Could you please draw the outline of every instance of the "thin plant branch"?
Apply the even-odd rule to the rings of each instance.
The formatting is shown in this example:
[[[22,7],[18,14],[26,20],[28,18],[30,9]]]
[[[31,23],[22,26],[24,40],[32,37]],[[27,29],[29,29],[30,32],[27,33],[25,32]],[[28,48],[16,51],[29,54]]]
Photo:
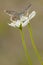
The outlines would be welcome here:
[[[39,61],[40,61],[41,65],[43,65],[43,62],[39,53],[36,46],[33,38],[32,31],[31,24],[29,22],[28,26],[28,30],[30,34],[30,38],[32,43],[33,48],[36,54]]]
[[[26,44],[24,38],[24,34],[21,27],[20,26],[20,31],[22,39],[22,43],[24,50],[26,56],[28,61],[29,65],[32,65],[32,62],[30,56],[26,47]]]

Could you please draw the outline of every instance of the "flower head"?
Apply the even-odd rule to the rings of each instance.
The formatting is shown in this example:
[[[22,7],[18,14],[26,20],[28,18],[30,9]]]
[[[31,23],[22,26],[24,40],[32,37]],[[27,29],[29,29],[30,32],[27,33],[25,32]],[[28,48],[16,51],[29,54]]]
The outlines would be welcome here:
[[[28,17],[23,15],[22,16],[20,15],[19,17],[17,13],[16,16],[10,15],[12,14],[6,13],[10,16],[10,20],[12,22],[7,24],[10,26],[15,27],[20,27],[21,23],[22,25],[22,27],[28,26],[27,25],[32,18],[35,18],[33,17],[37,14],[35,13],[37,12],[33,11],[32,12]],[[4,11],[6,12],[5,9]],[[13,17],[14,17],[14,18],[13,19]]]

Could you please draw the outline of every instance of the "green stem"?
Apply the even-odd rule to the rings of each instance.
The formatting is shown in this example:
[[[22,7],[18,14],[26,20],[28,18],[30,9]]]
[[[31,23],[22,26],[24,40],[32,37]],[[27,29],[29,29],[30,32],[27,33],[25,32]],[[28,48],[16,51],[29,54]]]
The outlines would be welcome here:
[[[28,29],[29,31],[32,44],[32,45],[37,56],[39,61],[40,61],[41,65],[43,65],[43,63],[41,59],[41,57],[38,51],[34,42],[34,40],[32,34],[32,29],[30,23],[28,25]]]
[[[22,30],[21,29],[20,27],[20,31],[22,39],[22,44],[26,55],[29,65],[32,65],[32,61],[31,60],[28,52],[26,46],[24,39],[24,35]]]

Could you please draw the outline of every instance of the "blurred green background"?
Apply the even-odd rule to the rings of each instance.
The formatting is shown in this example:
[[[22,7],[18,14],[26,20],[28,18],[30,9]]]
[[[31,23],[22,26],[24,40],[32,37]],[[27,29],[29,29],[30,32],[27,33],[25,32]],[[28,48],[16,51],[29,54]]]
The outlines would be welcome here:
[[[30,21],[32,27],[34,40],[37,48],[41,56],[41,57],[43,61],[43,0],[0,0],[0,65],[28,65],[27,59],[26,59],[24,51],[22,44],[20,32],[18,29],[13,28],[9,26],[8,27],[8,22],[10,22],[9,17],[10,16],[8,16],[2,11],[6,9],[7,10],[13,10],[20,11],[26,7],[27,7],[27,4],[28,6],[30,2],[32,5],[32,6],[29,11],[30,12],[32,12],[34,9],[37,13],[35,17],[33,17],[35,18]],[[35,53],[32,47],[30,38],[27,26],[24,28],[23,29],[23,30],[25,34],[23,35],[25,35],[25,39],[28,51],[30,54],[31,60],[32,58],[33,65],[41,65],[37,58]]]

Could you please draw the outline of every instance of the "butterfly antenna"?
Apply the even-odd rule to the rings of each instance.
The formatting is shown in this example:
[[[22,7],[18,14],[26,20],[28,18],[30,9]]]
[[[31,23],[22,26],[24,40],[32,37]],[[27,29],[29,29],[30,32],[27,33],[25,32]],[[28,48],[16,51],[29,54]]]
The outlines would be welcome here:
[[[27,10],[31,7],[31,5],[33,4],[29,4],[27,8],[24,9]]]

